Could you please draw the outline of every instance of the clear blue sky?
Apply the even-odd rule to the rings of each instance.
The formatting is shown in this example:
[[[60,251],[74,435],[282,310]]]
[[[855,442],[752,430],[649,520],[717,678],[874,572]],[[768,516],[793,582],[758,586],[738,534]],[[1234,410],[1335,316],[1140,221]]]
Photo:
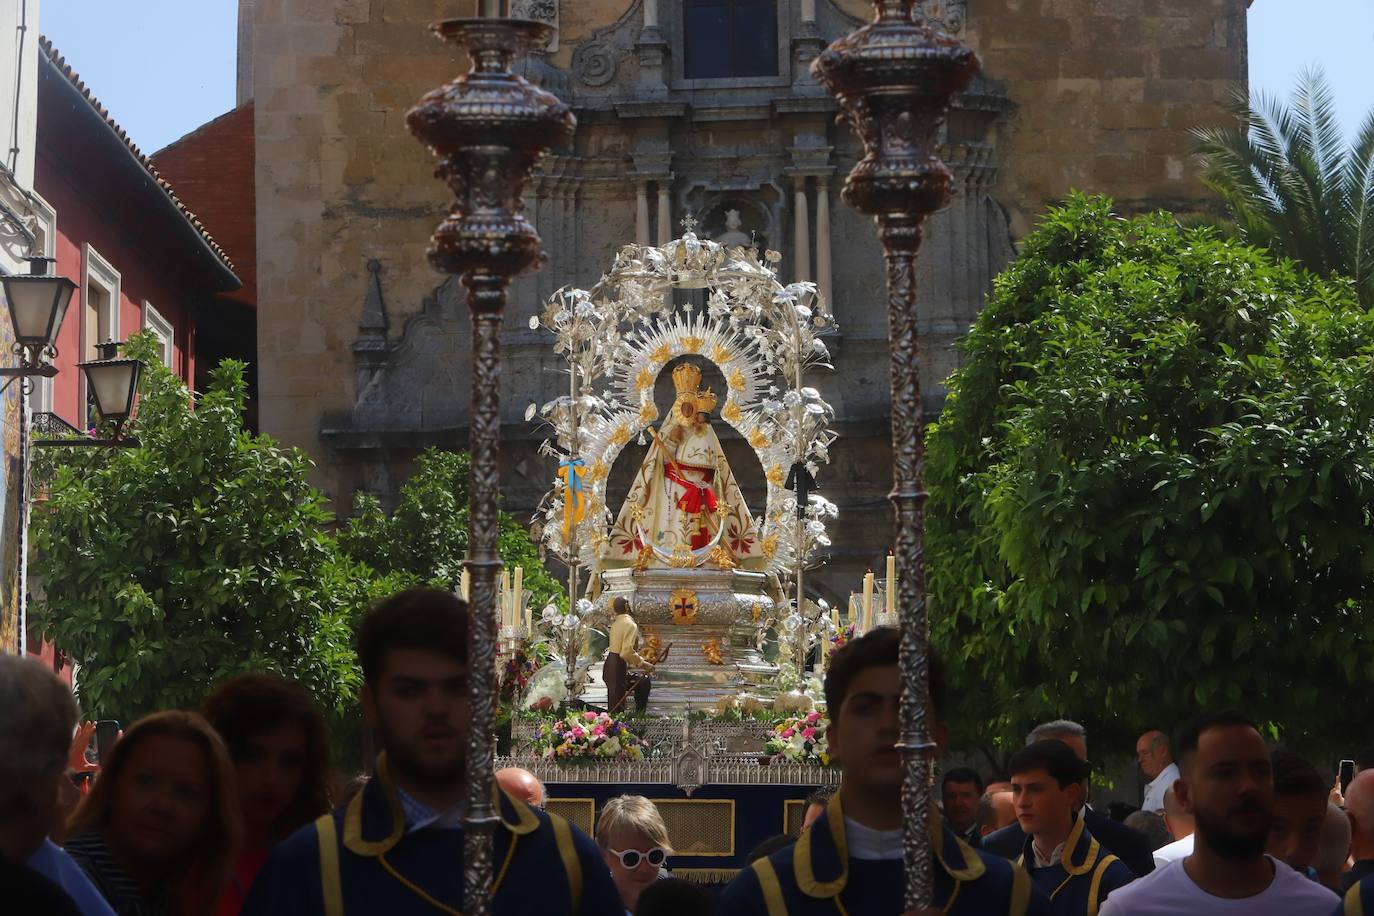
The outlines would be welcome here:
[[[42,0],[40,25],[138,145],[149,154],[234,106],[237,0]],[[1250,61],[1252,86],[1288,97],[1298,72],[1306,65],[1321,63],[1335,86],[1340,116],[1347,133],[1352,136],[1364,114],[1374,108],[1374,0],[1255,0],[1250,11]]]

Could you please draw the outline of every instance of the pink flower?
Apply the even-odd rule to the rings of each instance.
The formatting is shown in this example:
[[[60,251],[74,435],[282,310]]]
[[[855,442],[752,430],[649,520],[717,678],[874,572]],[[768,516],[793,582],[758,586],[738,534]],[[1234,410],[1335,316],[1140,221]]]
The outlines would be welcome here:
[[[802,737],[809,740],[814,738],[816,733],[814,728],[809,727],[802,730]]]
[[[795,731],[793,728],[786,728],[781,733],[782,738],[790,738],[794,735]]]
[[[598,715],[594,712],[590,711],[586,711],[583,715],[585,720],[590,721],[594,721]]]
[[[807,722],[814,723],[818,721],[820,717],[819,713],[813,710],[807,717]]]
[[[605,726],[600,724],[594,726],[592,730],[592,734],[598,736],[603,735],[605,731]]]
[[[584,737],[586,733],[581,727],[577,727],[572,730],[572,736],[577,739],[580,739]]]

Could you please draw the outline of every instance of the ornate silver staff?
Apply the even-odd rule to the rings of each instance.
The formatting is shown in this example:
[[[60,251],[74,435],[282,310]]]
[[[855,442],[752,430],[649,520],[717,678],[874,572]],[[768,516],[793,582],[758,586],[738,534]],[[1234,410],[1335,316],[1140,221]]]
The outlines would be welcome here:
[[[912,17],[915,0],[874,0],[876,21],[833,43],[812,65],[813,74],[840,103],[844,117],[865,145],[865,155],[847,178],[842,195],[847,205],[876,217],[887,264],[894,486],[891,496],[896,512],[895,553],[899,577],[900,662],[903,681],[900,748],[906,764],[901,797],[904,824],[905,904],[912,909],[931,905],[932,859],[927,840],[929,778],[933,748],[925,721],[928,692],[928,628],[922,548],[925,493],[923,486],[924,448],[916,302],[916,258],[926,217],[946,204],[953,175],[934,153],[932,141],[954,95],[965,88],[981,67],[975,54],[957,40]]]
[[[431,26],[438,36],[466,50],[470,59],[470,72],[424,96],[407,114],[407,127],[441,159],[435,173],[450,187],[457,201],[433,236],[427,259],[437,270],[462,276],[473,321],[473,373],[470,430],[471,470],[469,552],[466,566],[470,574],[469,666],[471,718],[466,761],[467,796],[464,909],[471,916],[486,916],[491,912],[492,840],[498,817],[491,800],[494,712],[496,699],[497,581],[501,567],[498,545],[500,327],[510,278],[543,260],[539,236],[523,215],[522,190],[543,151],[572,135],[576,122],[568,106],[510,72],[509,65],[518,54],[550,37],[552,29],[540,23],[506,18],[450,19]]]

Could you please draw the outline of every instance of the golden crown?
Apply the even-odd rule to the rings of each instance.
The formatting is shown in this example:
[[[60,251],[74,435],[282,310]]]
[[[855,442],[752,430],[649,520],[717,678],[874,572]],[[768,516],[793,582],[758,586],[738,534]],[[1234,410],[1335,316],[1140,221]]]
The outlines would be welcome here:
[[[695,395],[702,378],[702,374],[699,368],[690,363],[682,363],[673,370],[672,376],[675,388],[679,395],[686,394]]]

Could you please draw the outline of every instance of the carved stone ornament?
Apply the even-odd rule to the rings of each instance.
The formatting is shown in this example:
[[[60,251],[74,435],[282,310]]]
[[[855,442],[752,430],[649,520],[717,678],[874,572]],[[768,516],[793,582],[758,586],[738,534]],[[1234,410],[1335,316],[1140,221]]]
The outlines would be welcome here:
[[[927,22],[952,34],[960,33],[965,26],[968,0],[925,0],[917,5],[918,14],[925,18]]]
[[[642,19],[642,0],[635,0],[625,12],[612,24],[594,32],[591,37],[577,46],[572,59],[572,68],[578,81],[589,87],[605,86],[615,79],[620,60],[631,53],[639,36]]]
[[[512,18],[533,20],[550,26],[555,30],[542,48],[547,54],[559,51],[559,0],[511,0],[511,9],[510,14]]]

